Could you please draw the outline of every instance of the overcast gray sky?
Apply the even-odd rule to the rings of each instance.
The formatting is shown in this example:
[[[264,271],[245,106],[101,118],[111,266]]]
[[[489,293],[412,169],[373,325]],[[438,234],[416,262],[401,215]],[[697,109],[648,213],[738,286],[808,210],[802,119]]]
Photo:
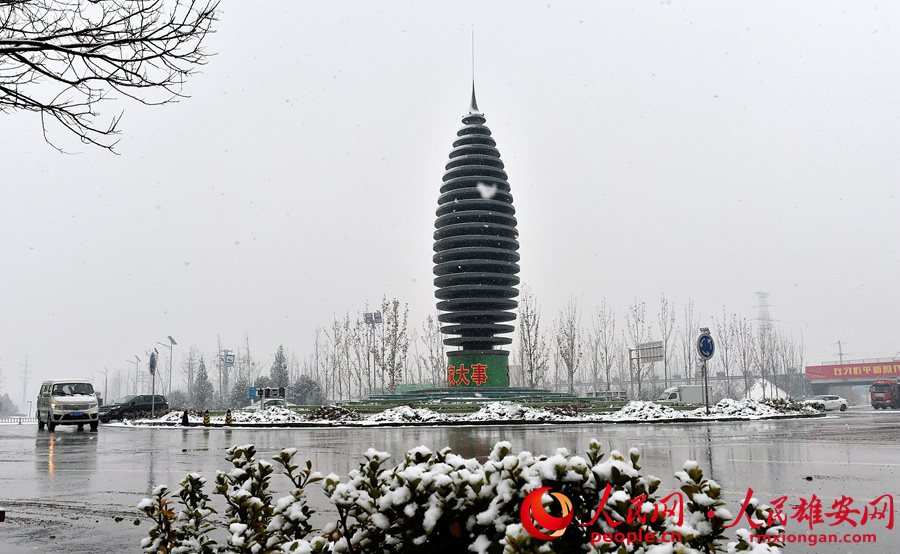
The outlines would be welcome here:
[[[476,29],[478,98],[506,164],[519,222],[523,281],[532,286],[549,322],[572,295],[588,310],[605,298],[621,314],[634,299],[646,300],[652,314],[663,292],[679,306],[693,298],[705,322],[723,306],[747,317],[756,316],[754,291],[770,292],[771,315],[806,341],[808,363],[835,359],[839,339],[853,358],[893,356],[900,348],[898,159],[900,155],[900,4],[893,2],[463,2],[425,7],[422,2],[243,3],[226,0],[210,48],[218,54],[186,86],[191,98],[159,109],[125,103],[105,106],[107,117],[124,110],[120,156],[70,143],[80,155],[60,155],[42,140],[39,118],[29,114],[4,115],[0,215],[0,361],[12,399],[21,399],[20,365],[28,354],[34,373],[29,399],[41,378],[88,375],[128,367],[125,361],[169,336],[213,354],[218,333],[227,347],[237,348],[247,332],[256,353],[270,355],[281,344],[305,356],[315,328],[386,294],[408,302],[415,325],[434,309],[431,252],[434,212],[444,166],[470,91],[470,31]]]

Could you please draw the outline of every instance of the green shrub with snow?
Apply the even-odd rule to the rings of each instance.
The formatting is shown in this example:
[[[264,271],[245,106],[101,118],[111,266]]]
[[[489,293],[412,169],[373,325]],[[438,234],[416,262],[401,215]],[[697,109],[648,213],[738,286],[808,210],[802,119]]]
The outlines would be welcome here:
[[[632,449],[626,456],[614,450],[605,456],[598,441],[592,441],[584,458],[560,449],[550,456],[512,451],[509,442],[499,442],[484,462],[454,454],[448,448],[435,452],[421,446],[407,452],[398,464],[391,464],[389,455],[370,448],[363,462],[344,479],[331,473],[322,483],[338,517],[316,532],[309,522],[314,511],[305,502],[305,489],[322,478],[307,461],[304,469],[293,462],[297,450],[285,449],[274,459],[293,485],[288,495],[275,500],[268,486],[275,467],[269,462],[256,459],[253,445],[230,448],[227,457],[234,469],[216,475],[216,491],[225,501],[224,519],[213,523],[202,479],[194,473],[181,482],[181,508],[177,513],[164,486],[138,506],[154,523],[144,544],[144,552],[311,553],[475,552],[488,553],[585,552],[667,554],[703,554],[731,552],[774,553],[782,551],[783,544],[755,542],[752,534],[779,534],[783,528],[765,524],[753,530],[737,530],[737,541],[729,541],[725,534],[734,518],[724,506],[719,485],[705,477],[695,462],[689,462],[676,475],[681,495],[661,494],[659,479],[641,474],[639,451]],[[520,510],[527,495],[544,486],[569,498],[573,519],[561,536],[549,542],[533,537],[523,528]],[[619,532],[633,537],[677,533],[682,540],[671,544],[639,539],[628,542],[604,542],[603,534]],[[756,521],[766,521],[770,509],[753,500],[747,509]],[[550,515],[560,516],[558,502],[545,494],[542,502]],[[214,526],[219,529],[221,545],[209,538]],[[683,499],[683,510],[673,510],[675,495]]]

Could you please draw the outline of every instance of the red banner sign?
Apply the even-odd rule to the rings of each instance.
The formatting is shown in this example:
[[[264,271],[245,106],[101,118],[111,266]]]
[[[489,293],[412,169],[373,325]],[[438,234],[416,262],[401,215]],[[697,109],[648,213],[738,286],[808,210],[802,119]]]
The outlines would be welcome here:
[[[807,366],[805,375],[807,380],[842,379],[851,379],[868,380],[885,378],[900,377],[900,360],[890,362],[880,362],[837,365]]]

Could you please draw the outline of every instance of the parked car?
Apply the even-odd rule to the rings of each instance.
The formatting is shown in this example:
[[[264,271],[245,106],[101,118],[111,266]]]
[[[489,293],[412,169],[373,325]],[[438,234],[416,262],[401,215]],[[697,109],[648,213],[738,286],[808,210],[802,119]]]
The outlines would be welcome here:
[[[48,380],[42,383],[36,403],[36,414],[38,422],[38,429],[43,431],[45,424],[50,432],[54,431],[57,425],[77,425],[79,430],[83,430],[85,424],[89,424],[91,431],[96,431],[98,427],[98,406],[99,402],[90,380],[83,379]]]
[[[818,395],[805,399],[803,402],[827,411],[834,410],[846,411],[848,407],[848,402],[846,399],[836,395]]]
[[[108,423],[112,420],[122,420],[128,413],[134,416],[144,414],[150,415],[151,411],[151,407],[157,411],[165,411],[169,408],[167,400],[163,395],[155,395],[155,403],[152,403],[153,395],[131,395],[120,398],[109,404],[100,407],[99,412],[100,421]]]

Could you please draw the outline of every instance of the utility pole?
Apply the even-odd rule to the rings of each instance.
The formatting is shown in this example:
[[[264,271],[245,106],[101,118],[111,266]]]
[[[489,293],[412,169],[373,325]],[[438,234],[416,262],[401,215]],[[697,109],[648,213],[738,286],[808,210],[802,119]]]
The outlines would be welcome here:
[[[135,387],[133,393],[138,395],[138,384],[139,366],[141,362],[140,358],[135,354],[135,361],[130,360],[126,360],[126,363],[130,363],[135,365]]]
[[[23,385],[23,390],[22,407],[26,407],[27,397],[28,371],[29,367],[28,356],[26,353],[25,362],[22,366],[22,371],[23,379],[22,377]]]
[[[109,371],[108,368],[104,367],[104,372],[103,370],[104,378],[104,393],[103,395],[104,403],[108,404],[109,400],[107,394],[108,375]]]
[[[837,343],[839,347],[839,356],[840,364],[843,365],[843,356],[844,356],[842,348],[842,341],[838,340]]]

